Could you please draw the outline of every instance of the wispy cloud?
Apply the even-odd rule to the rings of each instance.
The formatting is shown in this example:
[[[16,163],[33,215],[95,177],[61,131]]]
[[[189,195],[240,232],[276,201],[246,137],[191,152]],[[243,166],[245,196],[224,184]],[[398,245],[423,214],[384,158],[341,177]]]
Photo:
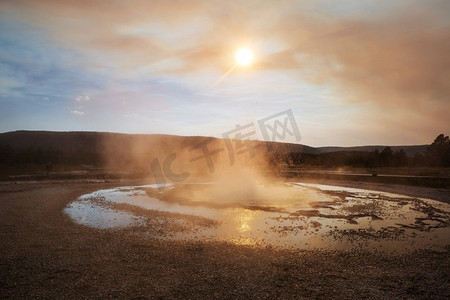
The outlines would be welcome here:
[[[129,114],[125,114],[124,116],[127,118],[133,118],[138,117],[138,114],[136,113],[133,113]]]
[[[90,101],[90,96],[84,95],[85,96],[81,95],[74,98],[74,100],[78,102],[83,102]]]
[[[157,129],[168,133],[199,134],[198,128],[217,128],[220,117],[235,123],[246,113],[258,117],[274,113],[278,106],[296,109],[309,124],[321,124],[322,132],[318,133],[306,126],[303,141],[308,143],[308,135],[314,135],[314,143],[328,144],[331,140],[339,142],[339,135],[344,136],[350,123],[358,124],[357,135],[362,142],[421,143],[449,127],[450,63],[450,18],[450,2],[438,0],[362,1],[244,1],[135,1],[131,3],[120,1],[23,0],[0,2],[0,12],[40,33],[40,44],[32,44],[40,57],[34,57],[20,44],[26,64],[13,59],[15,51],[0,52],[1,57],[12,61],[0,70],[2,78],[9,79],[3,83],[9,94],[26,96],[35,95],[54,95],[88,105],[89,113],[95,112],[107,122],[110,115],[131,118],[136,116],[123,111],[144,111],[139,119],[143,127],[157,126],[149,120],[162,118]],[[237,70],[217,87],[212,84],[233,65],[234,50],[244,44],[256,50],[256,64],[248,70]],[[313,87],[327,91],[327,99],[317,96]],[[179,124],[184,132],[173,132],[173,124]],[[85,112],[77,108],[70,113],[81,116]],[[46,57],[44,48],[56,49]],[[166,109],[167,117],[153,111]],[[303,110],[314,102],[318,108]],[[55,64],[52,59],[56,53],[61,57]],[[73,52],[77,58],[77,67],[73,67]],[[304,89],[287,88],[287,82],[291,86],[299,86]]]
[[[85,112],[78,110],[73,110],[70,112],[74,115],[81,116],[85,114]]]

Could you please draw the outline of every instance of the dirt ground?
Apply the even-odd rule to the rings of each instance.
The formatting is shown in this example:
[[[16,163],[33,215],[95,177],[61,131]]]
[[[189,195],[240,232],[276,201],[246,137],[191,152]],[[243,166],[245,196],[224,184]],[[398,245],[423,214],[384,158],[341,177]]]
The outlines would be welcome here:
[[[403,254],[371,253],[358,251],[289,251],[271,247],[259,248],[212,242],[169,242],[135,234],[131,229],[113,230],[99,230],[75,224],[63,213],[63,209],[78,196],[98,189],[139,183],[121,182],[100,183],[76,182],[10,182],[0,184],[0,297],[27,298],[116,298],[142,299],[169,298],[192,299],[203,298],[234,299],[238,298],[265,299],[281,298],[286,299],[337,298],[413,299],[418,298],[450,299],[450,246],[443,252],[425,251]],[[432,196],[437,200],[448,202],[448,191],[419,190],[413,191],[416,197]],[[380,185],[375,189],[401,193],[398,188]],[[412,193],[412,189],[408,187],[403,194]]]

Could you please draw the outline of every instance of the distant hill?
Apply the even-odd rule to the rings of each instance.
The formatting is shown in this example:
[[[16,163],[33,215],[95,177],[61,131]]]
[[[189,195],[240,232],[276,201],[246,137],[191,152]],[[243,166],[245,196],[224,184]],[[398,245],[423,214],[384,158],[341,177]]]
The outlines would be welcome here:
[[[345,151],[373,151],[377,150],[381,152],[386,146],[380,145],[372,145],[370,146],[364,146],[342,147],[322,147],[314,148],[317,152],[311,154],[318,154],[334,152]],[[408,156],[413,156],[418,153],[424,153],[429,145],[407,145],[403,146],[388,146],[394,151],[398,151],[403,149]]]
[[[65,151],[102,152],[104,147],[110,147],[113,145],[122,146],[139,144],[148,146],[154,148],[160,148],[167,149],[172,147],[174,151],[178,148],[191,147],[206,139],[215,140],[219,139],[207,137],[191,136],[187,137],[183,136],[156,134],[128,134],[97,132],[62,132],[40,131],[15,131],[13,132],[0,133],[0,146],[6,146],[16,149],[38,148],[45,149],[50,149]],[[321,154],[325,153],[349,151],[353,152],[357,151],[364,152],[377,150],[381,152],[386,147],[385,145],[367,146],[343,147],[315,147],[299,144],[264,142],[255,142],[270,145],[272,146],[275,152],[290,153]],[[390,146],[393,151],[397,151],[403,149],[408,156],[413,156],[417,153],[424,153],[428,145],[415,145],[411,146]]]
[[[249,168],[253,171],[278,176],[312,176],[308,172],[316,170],[339,170],[347,168],[365,169],[376,174],[387,169],[398,170],[413,170],[414,174],[423,175],[422,171],[414,171],[430,167],[450,167],[450,151],[447,155],[441,149],[443,145],[437,145],[439,151],[427,151],[428,145],[404,146],[390,146],[391,151],[383,151],[384,145],[348,147],[311,147],[306,145],[259,141],[232,141],[209,137],[192,136],[188,137],[171,135],[153,134],[128,134],[97,132],[14,131],[0,134],[0,180],[14,180],[18,178],[28,178],[32,179],[53,178],[65,179],[69,178],[146,178],[160,182],[170,181],[177,182],[184,179],[205,181],[230,172],[246,172]],[[430,186],[447,187],[448,182],[446,178],[443,182],[413,183]],[[332,175],[334,179],[348,179],[349,177],[341,177]]]
[[[64,151],[71,151],[79,149],[85,151],[97,151],[101,147],[105,145],[105,140],[113,144],[129,145],[131,142],[139,140],[151,144],[162,144],[169,141],[173,142],[175,141],[181,144],[188,144],[197,142],[202,137],[185,137],[168,135],[152,134],[127,134],[99,132],[62,132],[40,131],[15,131],[0,134],[0,145],[7,145],[13,148],[25,149],[30,147],[46,149],[51,148]]]

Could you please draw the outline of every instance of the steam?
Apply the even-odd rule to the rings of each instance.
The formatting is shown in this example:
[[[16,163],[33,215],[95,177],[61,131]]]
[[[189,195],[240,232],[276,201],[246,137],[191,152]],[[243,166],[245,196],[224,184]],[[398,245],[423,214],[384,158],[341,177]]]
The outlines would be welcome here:
[[[261,183],[265,181],[261,174],[256,169],[252,169],[248,167],[237,167],[226,171],[217,176],[215,184],[212,193],[212,200],[216,202],[227,203],[227,202],[256,203],[259,198],[258,187]]]
[[[215,191],[214,196],[218,199],[226,199],[232,194],[239,198],[256,198],[254,185],[267,183],[271,168],[269,162],[272,154],[268,150],[264,142],[252,141],[239,150],[227,148],[225,141],[221,139],[198,137],[185,137],[162,135],[131,135],[111,134],[106,136],[98,146],[104,162],[107,168],[126,177],[147,178],[149,183],[175,183],[173,184],[208,182],[215,182],[224,187],[222,191]],[[203,151],[199,145],[207,144],[207,152]]]

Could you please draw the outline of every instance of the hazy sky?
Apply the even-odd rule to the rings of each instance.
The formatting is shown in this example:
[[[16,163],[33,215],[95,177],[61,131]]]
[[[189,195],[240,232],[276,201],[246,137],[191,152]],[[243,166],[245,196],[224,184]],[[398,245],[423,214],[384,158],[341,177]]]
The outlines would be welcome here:
[[[0,2],[0,132],[25,129],[66,131],[74,130],[216,136],[233,129],[236,124],[246,124],[288,109],[293,110],[302,138],[301,143],[310,145],[419,144],[429,143],[440,133],[450,134],[450,1],[344,1],[170,1],[13,0]],[[250,67],[236,67],[221,82],[215,84],[234,64],[235,51],[244,45],[254,50],[255,60]]]

